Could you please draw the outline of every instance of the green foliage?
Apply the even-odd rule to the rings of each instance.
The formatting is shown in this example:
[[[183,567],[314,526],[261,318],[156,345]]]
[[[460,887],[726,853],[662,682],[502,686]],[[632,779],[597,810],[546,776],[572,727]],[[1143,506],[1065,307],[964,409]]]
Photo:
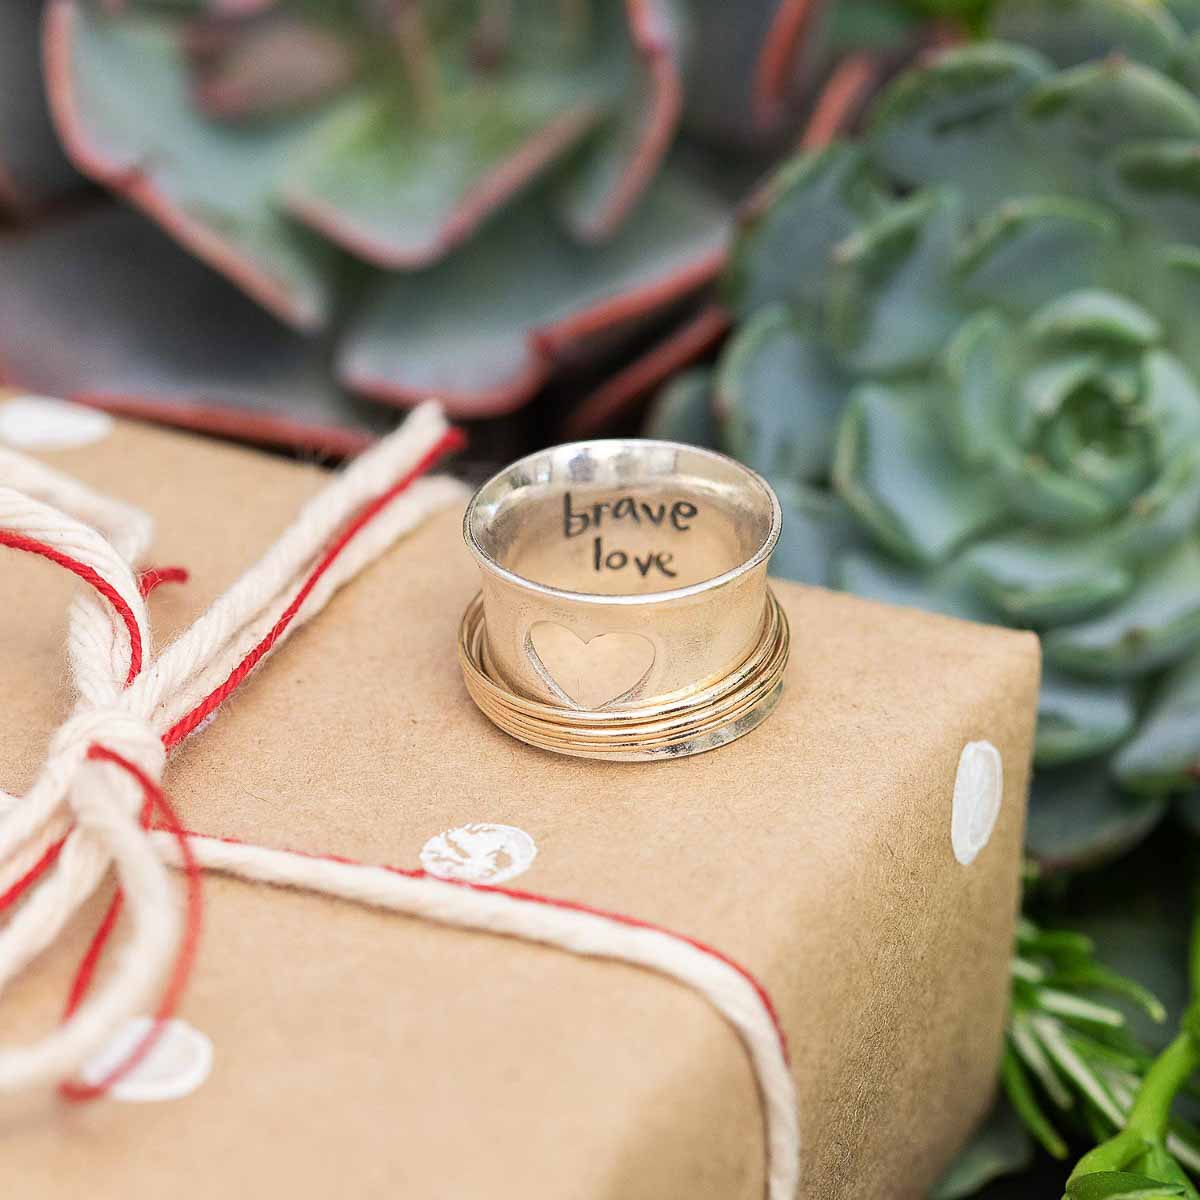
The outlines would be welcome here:
[[[899,77],[875,104],[862,137],[801,158],[779,171],[766,203],[745,220],[725,282],[725,301],[739,323],[705,391],[693,380],[686,403],[717,414],[708,426],[719,445],[759,469],[790,495],[804,494],[805,552],[775,564],[781,573],[836,583],[883,599],[1039,631],[1046,662],[1029,851],[1046,871],[1096,864],[1123,852],[1155,827],[1172,795],[1192,792],[1200,759],[1200,528],[1200,99],[1200,7],[1135,0],[1008,0],[991,14],[995,39],[950,48]]]
[[[1122,1128],[1152,1057],[1129,1031],[1125,1010],[1105,1000],[1105,996],[1129,1001],[1156,1022],[1165,1021],[1165,1010],[1157,998],[1138,983],[1114,971],[1096,959],[1092,941],[1079,933],[1043,930],[1026,919],[1020,925],[1013,967],[1013,992],[1002,1072],[1004,1087],[1010,1103],[1046,1151],[1058,1158],[1066,1157],[1068,1144],[1056,1125],[1066,1119],[1074,1129],[1103,1137]],[[1200,1163],[1200,1144],[1182,1133],[1179,1139],[1191,1161]]]
[[[1140,1083],[1112,1133],[1079,1161],[1068,1180],[1064,1200],[1165,1200],[1172,1197],[1200,1200],[1200,1196],[1184,1167],[1194,1171],[1199,1167],[1197,1131],[1190,1127],[1184,1130],[1172,1112],[1177,1097],[1190,1084],[1200,1065],[1200,1008],[1195,997],[1200,996],[1200,925],[1198,921],[1191,937],[1190,970],[1192,1001],[1181,1017],[1178,1034],[1146,1068]]]

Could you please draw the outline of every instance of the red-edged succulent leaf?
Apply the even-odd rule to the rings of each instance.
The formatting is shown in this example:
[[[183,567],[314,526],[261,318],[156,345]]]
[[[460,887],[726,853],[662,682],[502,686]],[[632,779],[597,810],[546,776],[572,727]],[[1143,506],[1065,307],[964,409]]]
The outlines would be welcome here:
[[[386,402],[409,404],[431,393],[440,396],[454,414],[471,417],[496,415],[520,406],[549,375],[556,351],[570,341],[631,320],[647,310],[657,310],[699,285],[718,269],[728,234],[728,214],[709,196],[667,170],[614,238],[598,247],[583,248],[564,234],[545,206],[530,199],[493,223],[486,238],[478,238],[450,259],[418,274],[393,277],[381,285],[352,322],[339,359],[339,375],[350,388]]]
[[[308,120],[255,127],[234,133],[206,122],[194,109],[185,55],[172,23],[150,18],[107,16],[78,0],[49,0],[45,29],[45,59],[53,114],[68,154],[81,171],[118,191],[145,210],[192,251],[231,278],[268,309],[297,328],[318,328],[329,318],[335,261],[327,246],[278,212],[273,200],[274,184],[310,127]]]
[[[689,0],[693,29],[685,59],[686,99],[684,122],[687,131],[702,141],[737,153],[777,146],[787,122],[796,115],[798,95],[809,85],[823,56],[825,16],[831,0],[739,0],[736,9],[725,0]]]
[[[314,136],[284,184],[284,203],[294,216],[361,259],[385,268],[413,270],[437,261],[468,238],[489,215],[577,144],[595,123],[598,109],[588,103],[563,107],[561,90],[515,78],[503,104],[485,89],[466,91],[444,101],[434,126],[413,112],[406,119],[383,94],[373,93],[344,105]]]
[[[818,150],[827,146],[846,131],[861,114],[884,70],[883,64],[877,56],[864,52],[849,55],[837,64],[815,101],[800,143],[803,150]]]
[[[291,213],[362,259],[386,268],[412,270],[435,262],[470,236],[489,216],[580,145],[619,95],[619,82],[591,30],[573,31],[568,20],[549,20],[539,7],[484,5],[482,15],[505,13],[505,28],[443,20],[436,41],[421,33],[408,51],[418,59],[398,81],[395,60],[363,73],[363,97],[338,113],[312,137],[282,186]]]
[[[753,81],[753,97],[755,114],[760,124],[768,125],[774,122],[784,108],[795,85],[796,76],[802,71],[804,58],[811,55],[813,39],[830,0],[780,0],[763,43]]]
[[[39,72],[39,35],[41,15],[38,5],[24,1],[0,5],[0,78],[4,79],[0,99],[0,210],[20,216],[34,210],[42,203],[78,185],[80,181],[62,153],[49,118]]]
[[[46,226],[35,234],[0,237],[0,374],[7,383],[173,424],[333,454],[349,454],[395,422],[383,411],[348,400],[329,380],[328,348],[281,325],[136,214],[107,204],[90,215]]]
[[[687,66],[688,85],[685,127],[700,138],[739,150],[755,148],[777,151],[782,143],[796,143],[807,114],[813,113],[810,136],[822,144],[835,131],[859,115],[865,97],[881,76],[893,70],[920,49],[920,24],[908,0],[746,0],[737,6],[738,21],[730,21],[731,6],[721,0],[693,0],[693,17],[696,29]]]
[[[687,15],[677,0],[623,0],[628,30],[622,29],[607,39],[618,47],[607,55],[618,60],[611,75],[620,85],[621,101],[581,163],[575,168],[563,193],[564,215],[570,229],[584,241],[596,241],[612,235],[651,182],[675,138],[683,107],[681,58],[688,35]],[[615,14],[607,14],[601,19],[612,20]]]
[[[671,377],[698,360],[723,338],[730,326],[730,316],[720,305],[711,304],[693,314],[644,354],[639,357],[590,394],[572,411],[564,428],[564,437],[579,438],[592,436],[628,415],[640,401]]]

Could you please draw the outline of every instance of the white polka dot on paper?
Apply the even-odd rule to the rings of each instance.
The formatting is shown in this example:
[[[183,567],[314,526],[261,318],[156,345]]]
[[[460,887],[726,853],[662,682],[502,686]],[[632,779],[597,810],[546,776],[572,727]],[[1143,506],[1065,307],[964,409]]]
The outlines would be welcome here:
[[[210,1039],[185,1021],[173,1018],[167,1021],[158,1039],[143,1059],[113,1085],[108,1094],[112,1099],[135,1103],[157,1102],[182,1098],[194,1092],[205,1082],[211,1072],[214,1050]],[[100,1083],[136,1049],[153,1024],[149,1018],[139,1017],[128,1021],[102,1050],[84,1064],[79,1073],[84,1083],[94,1086]]]
[[[107,413],[56,399],[24,394],[0,403],[0,441],[22,450],[54,450],[76,448],[99,442],[109,435],[113,427],[113,420]]]
[[[445,831],[430,839],[421,850],[420,861],[426,872],[441,878],[476,883],[496,884],[512,879],[528,870],[537,855],[536,843],[528,833],[514,826],[500,824],[476,823]]]
[[[952,846],[957,861],[965,866],[971,864],[989,841],[1000,813],[1003,791],[1003,766],[1000,752],[990,741],[983,740],[966,743],[961,753],[954,785],[951,833]]]

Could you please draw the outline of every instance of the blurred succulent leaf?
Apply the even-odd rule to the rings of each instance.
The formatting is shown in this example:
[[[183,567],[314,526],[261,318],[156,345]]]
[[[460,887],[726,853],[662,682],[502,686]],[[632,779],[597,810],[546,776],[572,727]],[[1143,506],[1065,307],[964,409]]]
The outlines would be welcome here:
[[[1119,600],[1132,590],[1136,575],[1110,552],[1105,539],[1076,540],[1045,535],[1025,528],[978,542],[967,550],[962,561],[981,592],[1015,623],[1035,626],[1076,619]]]
[[[1182,409],[1168,410],[1165,406],[1171,401],[1168,394],[1169,378],[1173,371],[1163,371],[1161,388],[1152,379],[1149,386],[1150,404],[1161,401],[1163,449],[1168,435],[1175,435],[1174,445],[1183,448],[1169,457],[1158,478],[1139,496],[1130,510],[1104,537],[1115,553],[1132,562],[1160,556],[1190,534],[1200,520],[1200,446],[1191,428],[1192,416]],[[1181,399],[1186,393],[1181,390],[1177,395]],[[1196,409],[1200,412],[1200,396]],[[1171,361],[1164,356],[1164,365]]]
[[[838,424],[850,384],[809,322],[788,308],[779,306],[762,309],[738,331],[724,355],[715,381],[723,449],[768,477],[811,482],[827,474]]]
[[[830,341],[844,364],[855,371],[896,372],[924,365],[939,351],[962,315],[950,283],[951,268],[962,217],[959,201],[953,191],[926,191],[899,203],[840,242],[834,249],[827,314]]]
[[[840,51],[849,50],[864,46],[874,49],[892,49],[907,36],[912,36],[922,14],[930,12],[930,7],[919,2],[913,6],[901,0],[843,0],[834,6],[829,21],[828,37],[832,47]],[[932,11],[936,11],[939,0],[935,0]]]
[[[47,11],[47,41],[51,70],[71,80],[71,87],[52,91],[55,120],[70,155],[87,173],[122,192],[173,227],[187,245],[217,269],[227,273],[269,310],[297,328],[312,329],[326,324],[333,304],[335,259],[328,246],[288,220],[274,205],[275,181],[296,153],[314,118],[308,117],[239,130],[237,136],[204,120],[193,106],[185,53],[167,23],[153,18],[112,18],[77,0],[56,0]]]
[[[903,559],[928,564],[944,561],[969,538],[994,525],[1005,510],[1005,500],[992,480],[951,459],[930,416],[929,390],[872,384],[860,386],[853,392],[839,432],[834,463],[834,477],[838,491],[882,546]]]
[[[861,596],[897,606],[916,608],[973,621],[994,623],[996,613],[982,602],[977,591],[965,577],[960,564],[954,563],[931,569],[923,570],[865,550],[846,553],[839,558],[832,578],[837,587]]]
[[[948,433],[961,457],[968,463],[982,465],[991,461],[996,443],[1010,436],[1012,394],[1017,378],[1017,367],[1012,332],[1002,317],[994,311],[985,310],[964,322],[947,347],[944,356],[946,380],[944,416]]]
[[[797,158],[773,177],[760,201],[748,212],[730,261],[725,282],[725,297],[735,315],[743,316],[776,303],[787,303],[815,313],[821,288],[820,272],[811,268],[828,263],[835,247],[870,213],[878,210],[878,201],[867,182],[863,154],[857,147],[835,143],[827,149]]]
[[[1191,459],[1200,440],[1200,389],[1195,378],[1182,361],[1168,351],[1152,351],[1142,358],[1142,393],[1151,423],[1159,440],[1159,451],[1164,458],[1183,463]],[[1191,527],[1190,518],[1185,525]]]
[[[1032,314],[1029,320],[1029,334],[1036,342],[1051,345],[1065,343],[1097,343],[1134,350],[1146,349],[1160,342],[1163,336],[1163,327],[1152,313],[1121,295],[1102,289],[1082,289],[1072,291],[1049,302]]]
[[[819,104],[824,89],[848,56],[864,56],[885,62],[903,59],[919,49],[925,24],[919,1],[901,0],[741,0],[733,7],[725,0],[690,0],[688,7],[693,29],[685,61],[687,129],[705,142],[723,150],[767,147],[792,133],[813,103]],[[736,6],[738,21],[728,19]]]
[[[644,0],[640,3],[593,7],[590,22],[603,30],[600,58],[608,68],[597,72],[611,111],[562,187],[560,206],[569,228],[584,241],[595,241],[611,235],[637,202],[669,148],[682,114],[682,61],[690,41],[691,23],[689,8],[675,0]]]
[[[1008,311],[1028,312],[1068,292],[1100,284],[1109,253],[1119,241],[1120,223],[1101,207],[1069,198],[1053,196],[1018,197],[997,207],[973,232],[959,253],[958,268],[960,284],[974,302],[1004,306]]]
[[[1184,30],[1190,34],[1200,30],[1200,0],[1165,0],[1165,6]]]
[[[328,367],[329,346],[282,326],[248,298],[230,290],[222,279],[171,241],[163,232],[126,209],[107,205],[87,217],[49,225],[30,235],[0,237],[0,357],[6,382],[54,395],[92,399],[137,414],[152,415],[169,406],[176,422],[255,440],[344,454],[355,452],[395,424],[395,415],[344,396],[332,384]]]
[[[1119,516],[1129,501],[1146,481],[1148,449],[1143,446],[1140,453],[1084,456],[1076,438],[1072,436],[1053,461],[1040,451],[1025,451],[1003,443],[995,448],[995,464],[1008,489],[1011,510],[1023,516],[1034,526],[1059,531],[1089,531]],[[1094,471],[1071,469],[1087,465],[1097,467]],[[1140,430],[1130,430],[1130,440],[1140,436]]]
[[[281,199],[292,215],[361,259],[387,269],[414,269],[435,262],[474,233],[479,224],[537,175],[578,144],[595,122],[599,111],[583,97],[572,95],[569,78],[515,72],[510,80],[496,81],[488,89],[466,88],[441,102],[435,124],[413,109],[398,109],[384,90],[346,101],[305,139],[281,184]]]
[[[1035,760],[1038,766],[1059,766],[1092,758],[1110,751],[1128,738],[1137,723],[1137,712],[1132,691],[1127,684],[1084,681],[1049,669],[1043,673],[1039,702]]]
[[[1018,441],[1025,446],[1036,442],[1040,423],[1062,412],[1069,399],[1086,384],[1101,379],[1106,368],[1107,358],[1099,351],[1085,348],[1053,355],[1029,366],[1021,381],[1019,404],[1015,424]]]
[[[930,1194],[929,1200],[958,1200],[973,1195],[993,1180],[1023,1171],[1031,1164],[1033,1156],[1033,1141],[1007,1098],[1000,1096],[984,1123],[975,1133]]]
[[[1189,92],[1169,78],[1128,59],[1116,58],[1070,68],[1040,83],[1027,98],[1024,115],[1032,127],[1041,154],[1051,166],[1060,181],[1084,193],[1100,191],[1105,161],[1125,144],[1146,139],[1200,138],[1200,103]]]
[[[1167,664],[1185,654],[1200,643],[1200,548],[1189,539],[1161,560],[1147,567],[1132,592],[1103,614],[1075,624],[1062,626],[1048,633],[1043,640],[1047,661],[1085,676],[1118,679],[1140,675]]]
[[[1200,160],[1194,140],[1137,142],[1119,148],[1107,163],[1106,192],[1116,210],[1136,223],[1151,228],[1164,237],[1193,245],[1200,241]]]
[[[1195,788],[1199,780],[1197,769],[1200,765],[1200,657],[1192,656],[1175,666],[1159,686],[1136,735],[1121,748],[1114,761],[1115,772],[1124,786],[1141,793],[1160,794]]]
[[[1102,758],[1089,763],[1039,771],[1034,777],[1026,833],[1026,850],[1045,872],[1070,871],[1096,867],[1124,853],[1143,840],[1157,826],[1168,808],[1163,798],[1127,794],[1116,787]]]
[[[695,0],[688,6],[691,29],[683,59],[685,94],[684,118],[688,132],[709,145],[725,148],[756,146],[777,132],[777,122],[787,117],[799,90],[804,88],[824,57],[823,14],[819,5],[811,9],[792,38],[790,30],[777,26],[780,6],[778,0],[743,0],[739,5],[741,19],[730,24],[727,0]],[[765,70],[765,58],[779,69]],[[771,77],[769,87],[762,82],[765,73]]]
[[[1158,300],[1172,333],[1172,347],[1193,375],[1200,374],[1200,326],[1190,318],[1200,304],[1200,247],[1175,244],[1160,254],[1162,294]]]
[[[990,35],[1036,48],[1060,67],[1071,67],[1113,54],[1121,54],[1159,70],[1168,72],[1177,60],[1180,30],[1164,7],[1139,0],[1027,0],[1003,0],[997,6],[989,25]]]
[[[352,319],[338,357],[338,375],[351,389],[392,402],[410,401],[428,394],[440,394],[454,413],[496,413],[519,405],[547,373],[551,364],[539,345],[539,330],[580,317],[585,312],[639,292],[659,290],[701,258],[719,252],[728,233],[725,210],[684,177],[663,173],[618,235],[600,247],[584,248],[547,220],[535,197],[497,217],[485,238],[475,239],[458,253],[422,272],[393,275],[378,284]],[[504,289],[505,303],[495,303],[496,287]]]
[[[938,57],[926,69],[902,76],[875,108],[869,135],[873,157],[897,183],[913,189],[952,179],[962,191],[969,209],[977,203],[1039,190],[1043,178],[1036,158],[1022,144],[1015,104],[1050,75],[1051,65],[1037,53],[1016,45],[986,43],[955,49]]]
[[[718,447],[719,433],[715,411],[713,371],[706,367],[697,367],[681,373],[673,378],[659,393],[648,412],[643,431],[646,437],[675,441],[714,449]]]
[[[840,498],[826,491],[789,480],[776,480],[775,485],[783,514],[783,526],[771,562],[771,575],[824,587],[835,586],[838,580],[839,560],[851,548],[862,544],[861,532],[852,515]]]

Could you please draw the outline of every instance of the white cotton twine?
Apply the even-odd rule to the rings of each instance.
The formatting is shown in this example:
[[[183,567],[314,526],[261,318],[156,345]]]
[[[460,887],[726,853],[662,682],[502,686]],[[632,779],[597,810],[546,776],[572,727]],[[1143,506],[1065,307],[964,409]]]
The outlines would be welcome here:
[[[114,969],[62,1025],[29,1045],[0,1045],[0,1093],[66,1080],[103,1050],[120,1028],[151,1007],[181,938],[180,903],[165,868],[181,866],[179,847],[170,835],[142,829],[138,818],[143,796],[135,780],[111,764],[86,758],[93,743],[121,754],[158,782],[166,764],[161,736],[214,689],[275,624],[330,539],[353,515],[415,466],[448,431],[439,407],[428,403],[415,410],[400,430],[373,446],[315,497],[265,555],[161,654],[152,657],[148,613],[136,579],[153,534],[150,518],[14,451],[0,448],[0,527],[50,545],[96,571],[126,602],[141,635],[145,666],[127,688],[131,649],[124,623],[91,588],[82,587],[69,613],[68,654],[78,701],[51,741],[47,759],[29,791],[19,798],[0,791],[0,895],[14,885],[65,834],[59,858],[0,930],[0,991],[50,945],[113,868],[124,892],[132,934]],[[793,1200],[799,1183],[799,1154],[793,1081],[772,1016],[751,981],[729,963],[669,933],[495,891],[194,835],[189,843],[200,867],[253,880],[318,892],[447,924],[551,945],[581,955],[636,964],[677,980],[704,995],[737,1031],[756,1071],[766,1126],[769,1200]],[[361,529],[306,599],[283,638],[317,614],[334,592],[434,511],[464,498],[462,486],[446,478],[419,479]]]

